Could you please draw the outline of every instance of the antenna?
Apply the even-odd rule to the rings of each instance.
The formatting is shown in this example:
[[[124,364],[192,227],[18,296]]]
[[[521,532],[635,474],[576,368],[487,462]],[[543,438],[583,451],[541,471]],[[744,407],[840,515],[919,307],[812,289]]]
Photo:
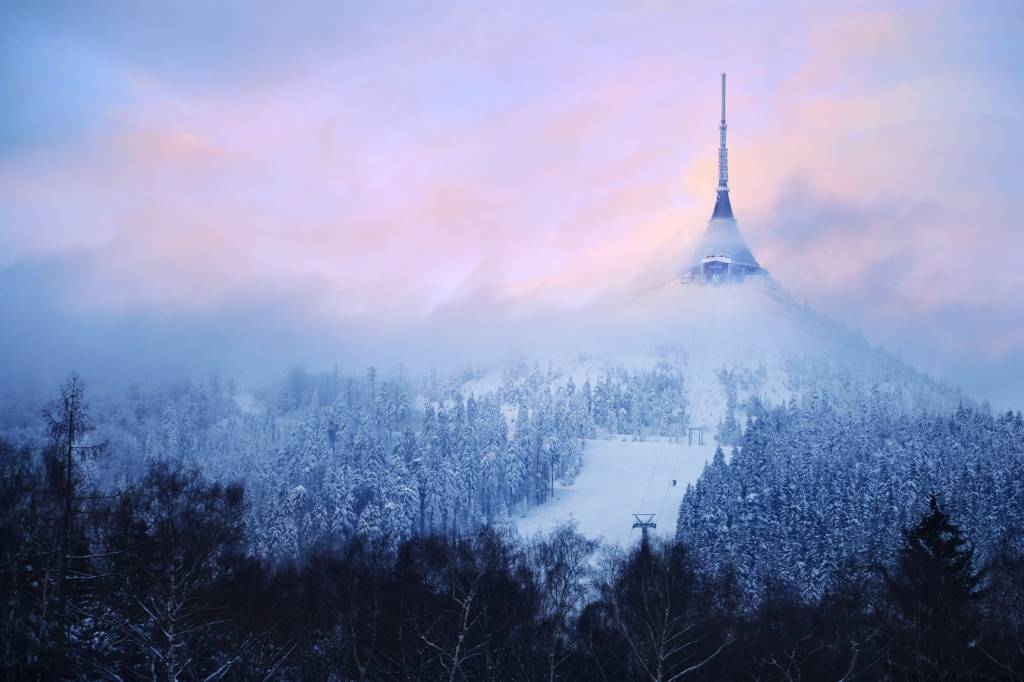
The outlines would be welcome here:
[[[720,135],[718,192],[728,191],[728,162],[726,140],[726,133],[727,129],[726,118],[726,74],[723,71],[721,83],[721,110]]]
[[[722,94],[721,111],[721,120],[724,124],[726,120],[726,73],[723,72],[721,75],[722,76],[721,85]]]
[[[632,527],[635,528],[641,528],[642,532],[642,542],[647,545],[648,542],[648,532],[649,530],[657,527],[653,520],[656,514],[638,514],[634,513],[633,515],[636,520]]]

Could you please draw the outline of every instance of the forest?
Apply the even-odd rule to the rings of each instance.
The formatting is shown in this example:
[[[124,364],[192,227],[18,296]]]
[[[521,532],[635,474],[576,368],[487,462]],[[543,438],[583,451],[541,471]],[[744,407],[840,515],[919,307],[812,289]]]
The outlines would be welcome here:
[[[293,369],[283,380],[249,394],[227,381],[216,380],[130,387],[124,392],[102,393],[92,403],[88,428],[78,428],[76,444],[103,444],[104,455],[84,460],[82,473],[102,489],[117,489],[142,476],[147,461],[171,461],[189,464],[220,483],[245,482],[247,496],[246,521],[256,552],[264,556],[294,558],[328,538],[398,541],[431,533],[448,536],[471,531],[483,522],[493,523],[548,499],[557,483],[570,483],[581,468],[584,439],[599,430],[640,438],[649,433],[679,433],[686,421],[681,371],[667,366],[632,372],[614,368],[579,386],[536,364],[517,363],[504,371],[499,385],[475,395],[462,390],[467,376],[413,378],[397,373],[384,378],[371,368],[362,376],[346,376],[337,371],[313,374]],[[38,418],[39,406],[23,400],[0,413],[0,433],[12,442],[38,451],[52,438]]]
[[[802,401],[772,408],[752,407],[739,443],[727,460],[721,447],[682,501],[677,520],[678,539],[698,551],[703,567],[712,572],[728,566],[735,570],[744,595],[756,600],[766,584],[783,584],[807,601],[815,601],[846,575],[865,582],[881,579],[875,567],[889,562],[903,540],[902,531],[926,513],[931,495],[939,495],[984,562],[993,561],[1002,553],[1024,553],[1024,422],[1019,411],[993,415],[987,409],[960,407],[949,414],[900,413],[882,396],[853,408],[825,395],[814,394]]]
[[[534,538],[520,538],[482,494],[472,515],[449,499],[432,503],[415,474],[419,458],[452,451],[451,434],[497,432],[473,447],[539,452],[502,431],[497,407],[442,395],[444,410],[427,409],[417,434],[406,423],[391,442],[377,442],[356,427],[344,436],[301,421],[296,434],[318,427],[328,446],[339,441],[365,474],[332,480],[306,442],[289,438],[271,472],[298,471],[323,487],[340,486],[346,507],[291,506],[267,521],[259,515],[268,480],[200,466],[192,452],[234,451],[225,442],[187,440],[217,430],[168,429],[178,440],[150,438],[136,468],[125,466],[121,444],[96,437],[104,425],[131,418],[90,408],[82,380],[72,376],[42,414],[42,439],[0,440],[0,586],[6,610],[0,629],[0,666],[4,679],[341,680],[1020,679],[1024,664],[1024,557],[1020,548],[1023,422],[1019,414],[997,416],[967,407],[947,416],[900,414],[879,397],[875,414],[820,396],[759,412],[755,400],[730,460],[721,451],[683,501],[676,540],[644,542],[624,550],[600,546],[568,525]],[[293,375],[281,391],[294,411],[304,402],[374,406],[376,419],[402,421],[403,401],[384,385],[357,398],[330,394],[308,376]],[[550,468],[534,488],[494,495],[495,504],[547,487]],[[524,407],[518,423],[562,422]],[[199,411],[164,413],[165,422],[208,419]],[[585,391],[565,389],[559,404],[586,404]],[[302,535],[314,517],[318,533]]]

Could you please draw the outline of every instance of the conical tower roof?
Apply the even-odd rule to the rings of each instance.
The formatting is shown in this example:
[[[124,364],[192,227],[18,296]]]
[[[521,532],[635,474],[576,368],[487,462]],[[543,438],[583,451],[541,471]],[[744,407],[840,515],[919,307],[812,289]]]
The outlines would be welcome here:
[[[735,219],[731,217],[725,218],[712,218],[705,233],[692,258],[691,267],[700,267],[704,258],[712,256],[724,256],[729,258],[733,263],[749,267],[761,268],[743,237]]]

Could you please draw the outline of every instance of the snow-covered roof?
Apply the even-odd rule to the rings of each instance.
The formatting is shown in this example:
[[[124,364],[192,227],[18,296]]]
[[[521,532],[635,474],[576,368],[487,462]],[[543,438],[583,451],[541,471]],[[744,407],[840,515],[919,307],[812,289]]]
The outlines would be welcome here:
[[[718,191],[712,217],[713,220],[722,218],[733,219],[734,217],[729,196],[728,189]]]
[[[732,216],[730,208],[729,217],[713,217],[709,223],[708,227],[691,260],[689,267],[699,267],[706,256],[726,256],[735,264],[751,267],[760,267],[739,230],[737,222]],[[725,201],[728,206],[727,192]]]

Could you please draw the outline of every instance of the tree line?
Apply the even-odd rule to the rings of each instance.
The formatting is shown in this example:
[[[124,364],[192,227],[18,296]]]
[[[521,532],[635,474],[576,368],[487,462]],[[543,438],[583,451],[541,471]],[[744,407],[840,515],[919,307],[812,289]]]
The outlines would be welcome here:
[[[927,511],[930,495],[939,493],[985,562],[994,561],[1000,554],[1024,552],[1024,418],[1018,413],[993,414],[984,409],[961,407],[948,414],[909,414],[895,409],[883,396],[852,410],[821,394],[813,394],[801,402],[755,411],[747,421],[740,444],[727,459],[721,448],[683,498],[677,521],[678,539],[697,550],[707,570],[734,567],[746,598],[756,600],[769,583],[787,584],[807,601],[816,601],[836,582],[853,575],[864,581],[879,579],[875,567],[891,558],[903,540],[901,532]]]
[[[1019,679],[1024,661],[1024,560],[1014,551],[976,553],[974,537],[953,520],[962,514],[960,498],[928,496],[919,514],[898,531],[900,540],[867,573],[845,572],[811,598],[801,591],[799,581],[765,579],[755,601],[749,598],[743,566],[733,561],[709,562],[702,544],[680,540],[636,545],[627,551],[603,550],[569,526],[526,540],[498,523],[479,525],[473,533],[367,537],[328,533],[293,556],[270,557],[258,551],[259,536],[248,522],[249,492],[243,484],[212,479],[179,458],[150,458],[138,475],[114,485],[99,485],[90,472],[113,452],[88,438],[93,424],[79,380],[71,379],[47,414],[48,443],[37,449],[0,442],[0,592],[5,606],[0,628],[0,669],[5,679],[358,680]]]

